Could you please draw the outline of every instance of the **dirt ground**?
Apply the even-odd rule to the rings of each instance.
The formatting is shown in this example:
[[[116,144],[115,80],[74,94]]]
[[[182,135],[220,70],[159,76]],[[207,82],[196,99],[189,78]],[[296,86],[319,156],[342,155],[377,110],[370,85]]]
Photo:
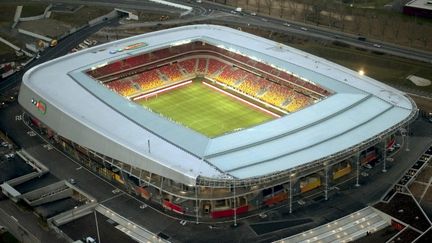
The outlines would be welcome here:
[[[416,103],[419,109],[423,110],[427,112],[432,112],[432,99],[421,98],[416,96],[410,96]]]
[[[54,19],[43,19],[39,20],[23,22],[21,22],[16,26],[25,30],[28,30],[41,35],[46,36],[53,38],[57,38],[62,35],[68,32],[72,27],[72,26],[67,23],[62,22]]]
[[[111,12],[114,8],[89,6],[84,6],[74,13],[65,13],[63,12],[59,13],[57,12],[53,12],[50,19],[59,21],[67,25],[74,27],[79,27],[85,25],[88,21]]]
[[[0,6],[1,11],[0,18],[0,35],[17,46],[24,48],[26,43],[35,43],[38,39],[17,32],[17,28],[21,28],[42,35],[52,38],[57,38],[69,32],[72,28],[76,28],[82,26],[92,19],[108,13],[113,10],[112,8],[102,7],[79,7],[79,5],[73,5],[77,8],[72,8],[72,6],[60,4],[56,4],[55,9],[63,10],[62,12],[52,12],[50,18],[32,21],[20,22],[15,29],[11,29],[12,24],[15,11],[18,4],[8,3],[1,3]],[[33,3],[28,3],[23,6],[22,16],[25,17],[33,16],[42,14],[47,6],[47,4]],[[10,61],[22,59],[23,58],[16,57],[13,49],[0,43],[0,62]],[[63,11],[65,10],[78,9],[76,12],[72,11]]]

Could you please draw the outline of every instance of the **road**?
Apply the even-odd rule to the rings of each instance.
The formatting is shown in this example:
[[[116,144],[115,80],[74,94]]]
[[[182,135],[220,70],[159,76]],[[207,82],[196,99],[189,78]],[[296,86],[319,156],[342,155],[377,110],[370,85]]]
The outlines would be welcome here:
[[[41,243],[42,242],[57,242],[62,243],[67,241],[62,238],[52,231],[49,231],[45,228],[40,225],[39,219],[35,216],[33,212],[21,208],[11,201],[9,200],[0,200],[0,225],[6,225],[7,227],[14,235],[19,236],[18,240],[26,242],[35,242],[35,239],[39,239]]]

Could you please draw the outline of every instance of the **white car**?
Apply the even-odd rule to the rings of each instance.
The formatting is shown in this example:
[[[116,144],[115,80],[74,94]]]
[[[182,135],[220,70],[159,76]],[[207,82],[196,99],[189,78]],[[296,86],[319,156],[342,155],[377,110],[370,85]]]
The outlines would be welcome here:
[[[304,31],[307,31],[308,29],[304,27],[299,28]]]
[[[363,166],[368,169],[372,169],[373,167],[369,164],[368,163],[364,165]]]
[[[251,16],[256,16],[258,14],[255,12],[250,13]]]
[[[290,27],[291,25],[288,23],[283,23],[284,26]]]
[[[381,45],[377,44],[373,44],[373,46],[377,48],[381,48]]]

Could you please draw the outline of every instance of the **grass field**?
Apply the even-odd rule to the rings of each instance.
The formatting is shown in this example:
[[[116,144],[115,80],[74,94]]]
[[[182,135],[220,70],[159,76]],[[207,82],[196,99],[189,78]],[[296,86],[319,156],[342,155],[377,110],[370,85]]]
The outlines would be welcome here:
[[[137,100],[136,102],[153,110],[153,111],[182,124],[209,137],[215,137],[234,130],[253,126],[274,119],[271,115],[258,110],[233,98],[218,92],[204,85],[200,82],[195,82],[148,99]]]

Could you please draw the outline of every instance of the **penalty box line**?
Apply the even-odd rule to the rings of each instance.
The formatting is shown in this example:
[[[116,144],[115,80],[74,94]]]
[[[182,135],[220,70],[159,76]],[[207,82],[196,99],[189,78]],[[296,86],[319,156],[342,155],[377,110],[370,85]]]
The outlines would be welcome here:
[[[257,105],[243,99],[230,93],[223,90],[217,87],[212,85],[205,82],[201,82],[205,85],[222,93],[238,100],[241,102],[251,106],[260,110],[266,113],[278,118],[281,117],[281,116],[268,110],[261,107]]]

